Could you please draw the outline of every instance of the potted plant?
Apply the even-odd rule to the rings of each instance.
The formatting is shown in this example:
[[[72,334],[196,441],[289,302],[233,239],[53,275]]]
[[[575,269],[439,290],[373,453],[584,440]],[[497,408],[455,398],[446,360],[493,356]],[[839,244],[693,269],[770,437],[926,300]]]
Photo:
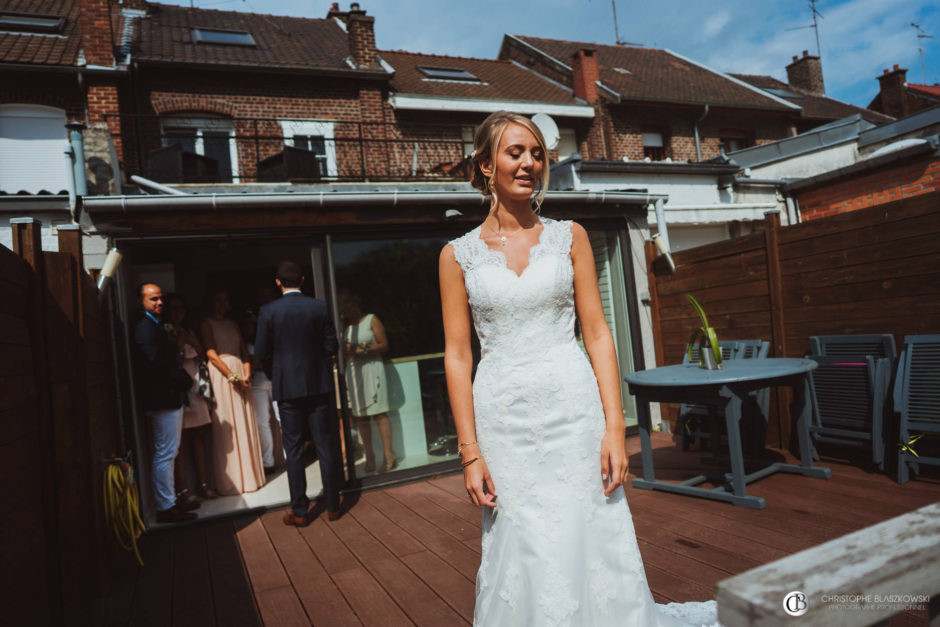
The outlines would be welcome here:
[[[697,340],[699,345],[699,366],[706,369],[720,369],[722,361],[721,352],[716,333],[713,327],[709,326],[706,315],[702,307],[690,293],[685,293],[686,297],[697,311],[702,325],[694,330],[687,346],[687,351],[690,362],[693,356],[693,348]]]

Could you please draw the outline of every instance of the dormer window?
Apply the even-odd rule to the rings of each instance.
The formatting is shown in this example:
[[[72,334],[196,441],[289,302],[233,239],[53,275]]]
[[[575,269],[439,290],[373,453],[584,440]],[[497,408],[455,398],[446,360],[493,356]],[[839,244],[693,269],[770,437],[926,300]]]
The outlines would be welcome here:
[[[440,67],[418,66],[417,69],[423,74],[430,79],[471,82],[481,82],[480,79],[471,73],[461,68],[446,68]]]
[[[250,32],[203,28],[192,28],[193,41],[196,43],[221,44],[226,45],[249,46],[256,47],[257,45]]]
[[[64,27],[66,17],[57,15],[25,13],[15,12],[0,12],[0,30],[24,32],[49,33],[61,33]]]

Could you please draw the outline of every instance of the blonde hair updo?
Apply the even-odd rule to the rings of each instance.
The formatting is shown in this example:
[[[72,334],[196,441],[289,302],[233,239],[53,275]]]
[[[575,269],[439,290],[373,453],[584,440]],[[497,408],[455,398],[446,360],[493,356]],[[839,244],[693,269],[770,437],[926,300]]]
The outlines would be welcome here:
[[[497,111],[488,116],[476,130],[474,137],[474,152],[470,162],[472,169],[470,183],[485,196],[494,196],[495,167],[498,148],[505,128],[510,124],[514,123],[524,127],[532,133],[543,153],[543,171],[535,193],[532,199],[534,211],[538,212],[547,190],[550,176],[547,147],[543,135],[536,125],[527,117],[506,111]],[[482,171],[480,162],[487,158],[493,165],[493,176],[487,177]]]

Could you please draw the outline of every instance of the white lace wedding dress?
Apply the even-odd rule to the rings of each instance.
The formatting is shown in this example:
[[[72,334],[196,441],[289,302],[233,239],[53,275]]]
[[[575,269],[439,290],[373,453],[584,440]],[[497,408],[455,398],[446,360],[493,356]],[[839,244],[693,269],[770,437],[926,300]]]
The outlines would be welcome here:
[[[543,219],[539,243],[530,250],[528,265],[519,276],[507,267],[505,256],[480,239],[481,226],[451,242],[463,275],[482,354],[473,385],[477,440],[494,480],[499,503],[495,509],[484,508],[481,566],[476,577],[475,627],[581,627],[669,625],[700,625],[716,622],[714,602],[656,605],[650,593],[624,491],[604,497],[600,469],[600,448],[605,422],[596,379],[590,364],[575,339],[571,222]]]

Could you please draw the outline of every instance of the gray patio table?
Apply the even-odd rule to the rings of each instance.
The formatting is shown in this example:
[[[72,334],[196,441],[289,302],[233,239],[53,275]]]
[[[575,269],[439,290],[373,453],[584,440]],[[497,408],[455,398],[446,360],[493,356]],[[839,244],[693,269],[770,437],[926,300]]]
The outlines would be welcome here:
[[[806,359],[782,358],[725,361],[720,370],[706,370],[695,364],[673,365],[635,372],[625,377],[631,394],[636,397],[643,469],[643,477],[634,479],[633,486],[641,489],[658,490],[722,501],[749,508],[762,509],[766,506],[764,498],[745,494],[747,484],[777,472],[785,472],[826,479],[831,477],[830,469],[812,466],[813,449],[810,438],[811,402],[808,373],[816,368],[816,362]],[[727,473],[723,484],[708,490],[697,485],[709,480],[707,475],[700,475],[680,483],[671,483],[655,479],[647,402],[693,403],[723,408],[726,422],[731,469],[729,486]],[[746,473],[742,451],[740,427],[743,400],[749,392],[771,386],[791,386],[794,391],[793,409],[800,450],[800,464],[771,463],[750,474]]]

